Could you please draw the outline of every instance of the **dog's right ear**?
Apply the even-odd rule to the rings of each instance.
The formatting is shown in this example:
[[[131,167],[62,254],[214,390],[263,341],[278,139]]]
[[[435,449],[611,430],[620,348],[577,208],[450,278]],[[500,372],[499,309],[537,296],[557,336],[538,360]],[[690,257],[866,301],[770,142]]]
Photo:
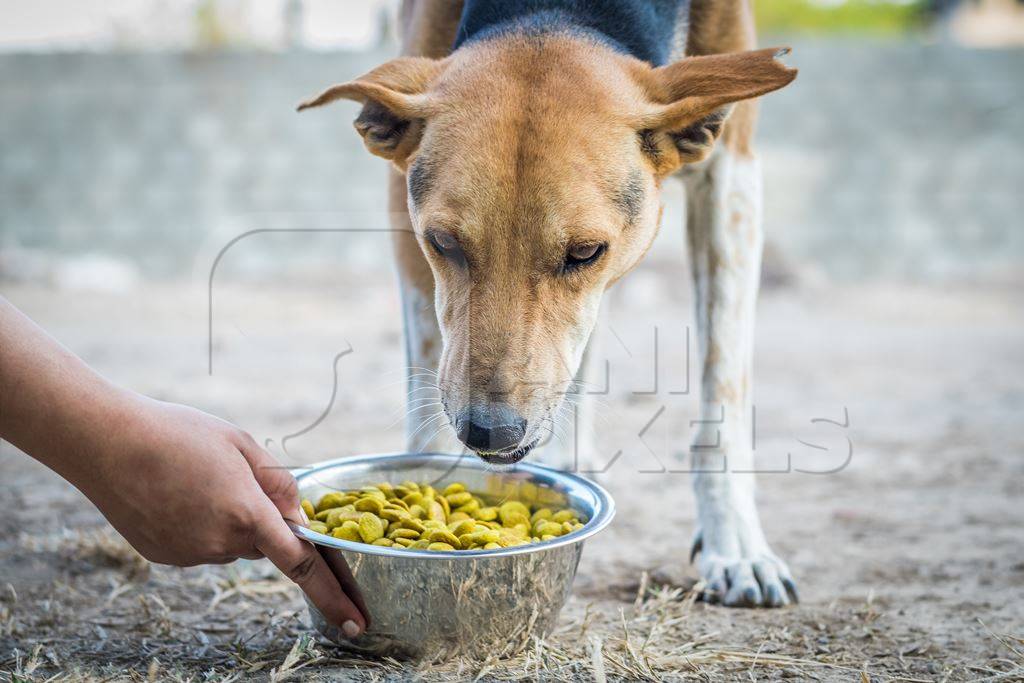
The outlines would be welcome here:
[[[788,48],[772,48],[745,52],[689,57],[668,65],[652,69],[645,67],[637,74],[637,79],[647,92],[649,99],[646,111],[634,122],[641,136],[642,146],[659,174],[668,174],[684,164],[697,162],[708,156],[716,140],[722,132],[733,103],[757,97],[781,88],[793,81],[798,72],[778,59],[789,52]]]
[[[353,123],[369,151],[374,154],[390,160],[404,170],[407,160],[419,144],[425,121],[436,107],[428,90],[444,70],[447,61],[418,57],[403,57],[385,63],[356,80],[332,86],[317,96],[298,105],[297,111],[324,105],[340,99],[347,99],[362,103],[364,108]]]

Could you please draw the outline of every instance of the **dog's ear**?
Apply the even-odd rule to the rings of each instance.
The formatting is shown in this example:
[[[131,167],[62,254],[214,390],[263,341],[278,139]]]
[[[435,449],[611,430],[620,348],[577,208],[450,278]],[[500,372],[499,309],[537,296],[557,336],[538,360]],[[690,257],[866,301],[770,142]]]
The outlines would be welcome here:
[[[639,130],[644,151],[651,157],[659,173],[668,173],[686,163],[692,163],[706,158],[721,133],[733,103],[762,95],[785,86],[797,76],[797,70],[788,67],[777,59],[789,52],[788,48],[774,48],[755,51],[685,58],[677,62],[641,73],[638,78],[649,99],[648,107],[635,124]]]
[[[419,57],[404,57],[387,62],[361,77],[349,82],[332,86],[317,96],[300,104],[298,111],[327,104],[342,98],[363,103],[363,109],[353,123],[369,151],[374,154],[390,160],[403,169],[410,155],[419,144],[425,120],[430,116],[435,104],[428,90],[444,70],[446,61]]]

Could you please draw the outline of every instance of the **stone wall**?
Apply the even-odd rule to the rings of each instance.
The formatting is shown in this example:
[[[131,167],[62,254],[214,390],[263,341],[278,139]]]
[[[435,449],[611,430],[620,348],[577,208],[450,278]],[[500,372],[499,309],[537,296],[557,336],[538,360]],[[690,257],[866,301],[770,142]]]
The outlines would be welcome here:
[[[85,54],[0,56],[0,247],[4,272],[16,274],[31,258],[101,256],[118,260],[148,277],[187,276],[203,266],[232,237],[252,229],[305,229],[300,233],[264,233],[232,251],[231,267],[260,275],[278,269],[333,268],[357,261],[373,265],[387,262],[386,236],[361,233],[340,235],[313,230],[385,227],[384,162],[368,155],[349,125],[358,108],[349,103],[296,115],[293,105],[324,86],[359,74],[386,58],[388,54]],[[771,242],[788,259],[836,278],[981,279],[1011,275],[1024,262],[1024,115],[1024,51],[968,51],[951,47],[885,43],[798,44],[788,61],[802,69],[796,84],[765,99],[760,134],[766,177],[766,221]],[[679,192],[670,192],[664,239],[652,258],[668,258],[680,240]]]

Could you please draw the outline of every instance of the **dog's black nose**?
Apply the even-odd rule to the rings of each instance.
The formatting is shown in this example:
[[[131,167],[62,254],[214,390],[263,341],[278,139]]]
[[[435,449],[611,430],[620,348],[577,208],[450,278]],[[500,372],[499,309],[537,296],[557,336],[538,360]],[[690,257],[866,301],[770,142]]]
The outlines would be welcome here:
[[[527,422],[509,404],[501,402],[496,402],[472,407],[462,411],[457,421],[457,430],[459,439],[473,450],[485,452],[498,452],[516,448],[525,435]]]

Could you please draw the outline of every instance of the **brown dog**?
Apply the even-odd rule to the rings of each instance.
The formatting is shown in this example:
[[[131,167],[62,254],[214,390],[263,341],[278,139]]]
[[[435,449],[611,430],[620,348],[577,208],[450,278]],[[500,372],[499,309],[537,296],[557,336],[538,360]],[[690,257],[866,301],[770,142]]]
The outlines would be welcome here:
[[[745,417],[750,414],[752,335],[762,245],[760,172],[751,142],[755,117],[753,98],[789,84],[797,73],[777,61],[780,50],[750,51],[754,41],[749,7],[740,0],[606,0],[597,3],[580,0],[427,0],[403,6],[404,54],[356,80],[332,87],[299,108],[316,107],[344,97],[364,104],[355,125],[371,152],[392,161],[391,203],[405,314],[410,402],[435,389],[440,398],[417,407],[409,432],[409,448],[422,451],[450,450],[448,422],[459,439],[489,462],[510,463],[523,458],[548,430],[570,384],[586,380],[585,354],[604,290],[639,263],[654,238],[660,218],[659,188],[666,177],[684,170],[703,374],[702,403],[708,428],[694,443],[720,445],[693,451],[700,526],[693,542],[710,595],[730,605],[783,605],[796,597],[788,570],[767,546],[754,504],[751,453]]]

